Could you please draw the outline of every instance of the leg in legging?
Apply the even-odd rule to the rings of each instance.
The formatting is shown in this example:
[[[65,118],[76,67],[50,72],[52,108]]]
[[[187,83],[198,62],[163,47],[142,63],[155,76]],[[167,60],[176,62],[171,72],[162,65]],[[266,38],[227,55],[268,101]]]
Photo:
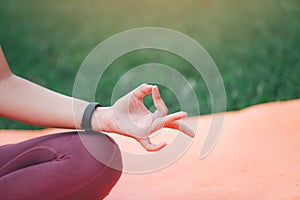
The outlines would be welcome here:
[[[0,199],[12,200],[31,199],[50,199],[79,200],[83,199],[90,200],[103,199],[110,191],[119,179],[121,175],[122,164],[121,155],[118,147],[112,139],[102,133],[92,134],[80,133],[80,138],[77,132],[69,132],[44,136],[16,144],[5,145],[0,147]],[[87,147],[93,151],[99,153],[101,160],[95,159],[86,148],[83,144],[82,139]],[[114,168],[110,168],[112,162]]]

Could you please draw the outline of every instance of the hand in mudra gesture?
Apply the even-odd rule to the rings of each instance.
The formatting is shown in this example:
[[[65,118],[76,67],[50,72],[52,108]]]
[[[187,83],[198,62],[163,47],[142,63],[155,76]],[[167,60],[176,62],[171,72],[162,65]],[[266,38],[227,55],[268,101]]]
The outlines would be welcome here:
[[[166,146],[166,142],[162,142],[158,144],[154,144],[150,142],[149,136],[153,133],[163,128],[169,128],[178,130],[191,137],[194,137],[194,134],[192,130],[184,124],[177,120],[187,117],[186,113],[181,111],[168,115],[168,109],[165,104],[161,97],[157,86],[143,84],[141,85],[118,100],[107,110],[106,117],[107,121],[109,121],[108,125],[107,132],[113,132],[134,138],[148,151],[157,151],[161,149]],[[154,113],[150,112],[145,106],[143,102],[143,98],[151,92],[153,100],[156,109]]]

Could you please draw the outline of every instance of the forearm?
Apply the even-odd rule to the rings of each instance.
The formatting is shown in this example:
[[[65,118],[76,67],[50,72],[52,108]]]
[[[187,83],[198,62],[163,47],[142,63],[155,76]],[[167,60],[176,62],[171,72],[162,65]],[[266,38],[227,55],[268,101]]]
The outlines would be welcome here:
[[[6,60],[0,45],[0,116],[30,124],[47,127],[74,128],[80,128],[83,114],[88,102],[77,99],[60,94],[47,89],[40,86],[17,76],[12,73]],[[91,123],[94,130],[97,131],[104,131],[107,129],[105,123],[110,121],[104,117],[110,107],[105,108],[101,107],[102,108],[97,108],[92,117]]]
[[[0,115],[4,116],[4,117],[29,124],[47,127],[74,128],[80,128],[81,120],[84,110],[88,103],[84,101],[72,98],[52,91],[12,74],[7,78],[0,82],[0,89],[1,93],[0,104]],[[74,106],[77,109],[73,109],[73,104]]]

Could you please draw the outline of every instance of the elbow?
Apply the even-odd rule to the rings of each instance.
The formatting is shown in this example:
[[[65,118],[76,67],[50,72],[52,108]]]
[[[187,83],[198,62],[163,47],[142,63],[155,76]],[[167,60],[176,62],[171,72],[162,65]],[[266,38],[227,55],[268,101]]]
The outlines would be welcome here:
[[[1,74],[0,77],[0,83],[5,82],[8,80],[13,78],[14,77],[16,76],[11,72],[9,70],[9,72]]]

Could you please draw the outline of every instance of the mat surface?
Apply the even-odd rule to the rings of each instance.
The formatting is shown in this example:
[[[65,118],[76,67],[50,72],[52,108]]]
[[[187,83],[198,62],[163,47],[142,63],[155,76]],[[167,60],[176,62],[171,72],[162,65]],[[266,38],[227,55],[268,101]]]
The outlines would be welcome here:
[[[185,120],[186,124],[200,122],[197,131],[197,135],[190,147],[182,157],[170,166],[152,173],[140,174],[124,173],[120,180],[106,199],[124,199],[137,200],[169,199],[253,199],[300,199],[300,99],[291,101],[268,103],[250,107],[240,111],[226,113],[222,135],[214,149],[205,159],[199,160],[199,154],[204,137],[210,125],[211,115],[189,118]],[[0,144],[16,142],[46,134],[61,131],[56,129],[48,129],[41,131],[14,131],[0,130]],[[145,153],[141,147],[133,140],[111,134],[120,145],[123,150],[140,153]],[[167,129],[160,133],[161,137],[153,138],[157,140],[164,139],[168,140],[174,138],[175,133]]]

